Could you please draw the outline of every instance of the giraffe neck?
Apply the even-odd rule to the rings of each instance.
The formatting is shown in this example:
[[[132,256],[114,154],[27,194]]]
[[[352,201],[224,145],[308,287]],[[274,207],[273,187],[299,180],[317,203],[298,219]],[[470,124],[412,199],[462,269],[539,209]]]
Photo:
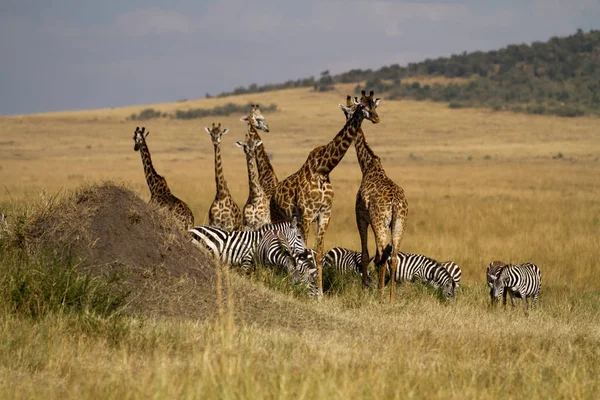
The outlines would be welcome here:
[[[263,142],[263,144],[256,149],[255,154],[260,182],[263,187],[268,187],[269,185],[274,187],[277,183],[278,179],[274,170],[271,164]],[[256,129],[250,124],[248,126],[248,134],[255,140],[253,141],[262,140]]]
[[[359,130],[364,119],[364,114],[361,112],[355,112],[351,118],[346,123],[340,132],[336,135],[332,141],[325,146],[321,153],[316,167],[318,172],[324,174],[329,174],[342,160],[352,142],[356,137]]]
[[[217,197],[224,196],[222,195],[228,194],[228,189],[226,181],[224,176],[222,164],[221,152],[219,143],[214,144],[214,159],[215,169],[216,193]]]
[[[360,129],[359,127],[355,142],[355,147],[357,156],[361,170],[364,176],[365,173],[372,164],[372,161],[379,158],[373,151],[368,144],[361,127]]]
[[[255,198],[264,196],[264,192],[261,184],[259,178],[259,173],[255,157],[255,152],[247,152],[246,155],[248,173],[249,189],[249,193],[251,198]]]
[[[164,189],[169,190],[167,185],[164,182],[164,178],[157,173],[154,168],[152,162],[150,152],[145,140],[143,140],[140,147],[140,152],[145,174],[146,180],[150,190],[152,196],[164,194]]]

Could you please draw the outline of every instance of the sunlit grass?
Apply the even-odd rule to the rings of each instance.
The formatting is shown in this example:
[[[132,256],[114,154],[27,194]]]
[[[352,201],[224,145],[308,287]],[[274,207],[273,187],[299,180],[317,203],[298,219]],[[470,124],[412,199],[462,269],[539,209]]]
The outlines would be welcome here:
[[[600,251],[600,120],[593,118],[568,119],[465,109],[453,110],[440,103],[383,100],[380,108],[381,124],[363,126],[369,142],[381,157],[389,176],[405,189],[409,205],[408,227],[401,249],[457,262],[464,272],[456,303],[441,301],[433,290],[410,284],[401,285],[392,303],[375,291],[363,290],[357,280],[343,279],[321,302],[305,296],[284,277],[262,270],[249,277],[232,272],[221,281],[241,297],[222,306],[221,317],[213,321],[126,314],[115,320],[105,317],[51,313],[36,319],[13,313],[4,304],[0,314],[0,397],[5,398],[351,398],[488,398],[529,396],[539,398],[593,398],[600,388],[599,267]],[[139,154],[133,151],[132,133],[138,123],[124,120],[146,106],[125,108],[0,118],[0,206],[9,219],[45,189],[49,195],[103,179],[126,181],[145,198],[149,198]],[[343,125],[343,115],[337,106],[354,87],[348,84],[321,95],[304,89],[151,106],[161,111],[247,102],[276,103],[280,111],[265,115],[272,131],[261,135],[280,179],[297,170],[313,147],[330,141]],[[159,119],[144,122],[151,133],[148,142],[157,171],[166,177],[173,192],[189,204],[199,224],[203,224],[214,195],[213,149],[203,127],[212,124],[213,119],[186,121]],[[543,272],[539,309],[526,317],[519,302],[516,309],[490,308],[484,267],[495,258],[510,262],[535,262]],[[335,195],[332,219],[325,247],[341,246],[360,249],[354,214],[354,201],[361,177],[353,147],[331,175]],[[237,115],[215,120],[231,130],[222,143],[225,174],[234,198],[242,205],[248,194],[245,156],[233,143],[243,138],[246,128]],[[243,295],[270,299],[261,310],[243,302]]]

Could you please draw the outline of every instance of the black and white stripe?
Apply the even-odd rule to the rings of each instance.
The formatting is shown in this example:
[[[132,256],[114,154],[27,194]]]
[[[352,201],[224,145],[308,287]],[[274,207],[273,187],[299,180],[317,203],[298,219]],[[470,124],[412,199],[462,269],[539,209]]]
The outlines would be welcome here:
[[[457,264],[451,261],[444,261],[446,262],[441,262],[438,264],[447,270],[454,281],[457,288],[460,284],[460,282],[462,274],[461,270]]]
[[[301,254],[305,252],[306,248],[305,241],[300,228],[297,223],[296,217],[292,221],[280,222],[272,224],[265,225],[258,230],[258,232],[262,232],[271,231],[275,230],[283,233],[287,239],[289,244],[296,254]]]
[[[362,252],[355,251],[342,247],[334,247],[325,254],[323,260],[323,264],[324,268],[333,268],[342,274],[355,273],[362,277]],[[373,279],[368,271],[368,281]],[[369,260],[370,263],[374,257],[371,257]]]
[[[297,268],[296,265],[296,259],[290,244],[285,236],[281,231],[270,230],[263,233],[257,245],[254,255],[254,262],[265,267],[285,271],[293,276]]]
[[[398,261],[398,265],[395,278],[396,282],[409,281],[413,282],[419,280],[424,283],[432,285],[436,287],[441,287],[444,294],[449,297],[454,297],[456,292],[456,285],[453,278],[446,269],[439,265],[437,261],[423,255],[398,252],[397,257]],[[391,259],[387,260],[387,273],[390,274],[391,270]]]
[[[493,296],[496,301],[507,291],[509,292],[513,306],[515,305],[514,298],[522,298],[525,312],[528,308],[527,297],[532,298],[531,305],[532,311],[535,307],[535,302],[537,301],[541,287],[541,273],[538,267],[532,263],[525,263],[523,264],[511,265],[511,264],[504,266],[500,271],[497,279],[493,282],[492,292]]]
[[[445,268],[437,264],[430,268],[424,268],[423,273],[424,279],[422,278],[425,282],[437,288],[442,288],[442,294],[446,297],[455,298],[456,292],[456,284],[454,280],[450,274]]]
[[[395,278],[397,282],[408,281],[412,282],[419,279],[425,282],[427,271],[437,266],[437,261],[423,255],[398,252],[397,257],[398,261],[398,265]],[[387,273],[390,273],[391,258],[388,260]]]
[[[254,250],[262,235],[262,232],[244,231],[233,231],[229,232],[213,226],[197,226],[189,229],[193,243],[208,250],[215,259],[232,266],[240,266],[246,269],[250,268],[252,264]]]
[[[278,245],[280,249],[282,243],[291,250],[294,262],[299,261],[294,269],[302,269],[309,270],[310,260],[313,260],[312,254],[308,254],[300,230],[294,221],[262,226],[258,231],[233,231],[229,232],[213,226],[197,226],[189,230],[192,237],[192,242],[208,250],[214,258],[232,266],[240,266],[248,270],[256,259],[256,251],[260,244],[265,252],[267,246],[274,246],[274,236],[285,240]],[[290,260],[284,262],[282,257],[277,260],[273,258],[269,259],[265,253],[262,260],[286,263]],[[278,232],[275,236],[271,233],[261,242],[264,235],[269,232]],[[279,257],[283,255],[274,253],[268,257]]]

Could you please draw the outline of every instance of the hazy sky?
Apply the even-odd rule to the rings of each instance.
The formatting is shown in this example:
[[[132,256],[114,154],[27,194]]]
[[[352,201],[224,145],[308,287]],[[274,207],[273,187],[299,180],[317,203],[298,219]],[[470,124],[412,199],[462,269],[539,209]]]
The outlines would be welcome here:
[[[376,68],[394,63],[401,64],[465,51],[497,49],[511,43],[525,43],[574,33],[578,29],[600,29],[600,0],[466,1],[377,1],[279,0],[246,2],[238,0],[179,1],[103,0],[0,0],[0,115],[74,109],[110,107],[198,98],[254,83],[274,83],[316,75],[327,68],[332,74],[355,68]]]

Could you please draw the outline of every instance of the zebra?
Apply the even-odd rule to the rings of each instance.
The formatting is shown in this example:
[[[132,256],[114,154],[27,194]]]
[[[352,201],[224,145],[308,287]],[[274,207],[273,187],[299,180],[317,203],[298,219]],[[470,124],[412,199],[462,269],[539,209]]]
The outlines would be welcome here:
[[[431,268],[425,268],[423,271],[424,281],[428,283],[437,288],[441,288],[443,296],[454,299],[456,295],[456,289],[457,285],[455,281],[449,272],[442,266],[438,264]]]
[[[448,271],[455,283],[456,288],[458,288],[459,287],[462,274],[460,267],[455,263],[451,261],[446,261],[444,262],[440,262],[439,265],[446,269]]]
[[[313,250],[307,249],[299,254],[295,252],[289,242],[288,238],[282,231],[274,230],[265,231],[257,245],[254,255],[254,262],[267,267],[279,269],[284,269],[290,274],[294,283],[301,281],[309,286],[316,282],[316,267]]]
[[[527,262],[528,263],[514,265],[510,264],[503,267],[494,282],[492,290],[494,298],[497,300],[507,291],[509,291],[513,308],[515,305],[514,297],[523,299],[525,313],[528,309],[527,297],[532,297],[531,309],[535,309],[535,302],[537,301],[541,287],[541,274],[540,270],[535,264]]]
[[[420,279],[423,283],[430,284],[437,288],[441,286],[444,296],[454,298],[456,293],[456,284],[453,278],[447,270],[439,265],[437,261],[423,255],[398,252],[396,256],[398,260],[398,266],[395,278],[396,282],[409,281],[413,282]],[[391,268],[391,259],[387,259],[387,273],[390,274]]]
[[[237,265],[249,266],[252,262],[253,253],[255,248],[263,234],[270,230],[277,230],[283,233],[296,253],[304,252],[306,248],[301,234],[296,224],[292,221],[291,223],[287,222],[274,225],[265,225],[260,230],[254,231],[233,231],[229,232],[213,226],[198,226],[188,229],[192,237],[192,242],[206,248],[212,253],[213,257],[231,265]]]
[[[282,267],[292,274],[295,282],[300,278],[304,282],[314,281],[317,272],[313,252],[304,245],[304,240],[297,225],[294,221],[267,225],[256,231],[233,231],[229,232],[213,226],[197,226],[189,230],[193,243],[208,250],[214,258],[232,266],[239,266],[245,271],[250,271],[258,260],[262,265]]]
[[[499,276],[502,270],[506,265],[504,262],[497,260],[493,260],[488,266],[486,270],[486,278],[487,284],[490,289],[490,297],[491,303],[493,306],[494,302],[493,287],[495,282]],[[509,291],[505,291],[503,294],[503,304],[505,307],[507,302],[506,297]]]
[[[362,253],[360,252],[341,247],[334,247],[325,254],[323,258],[323,266],[327,268],[334,268],[342,274],[351,273],[356,273],[362,276],[362,266],[361,262],[362,258]],[[371,274],[368,270],[367,277],[368,286],[371,286],[373,281]],[[374,258],[375,257],[370,257],[369,264]]]

